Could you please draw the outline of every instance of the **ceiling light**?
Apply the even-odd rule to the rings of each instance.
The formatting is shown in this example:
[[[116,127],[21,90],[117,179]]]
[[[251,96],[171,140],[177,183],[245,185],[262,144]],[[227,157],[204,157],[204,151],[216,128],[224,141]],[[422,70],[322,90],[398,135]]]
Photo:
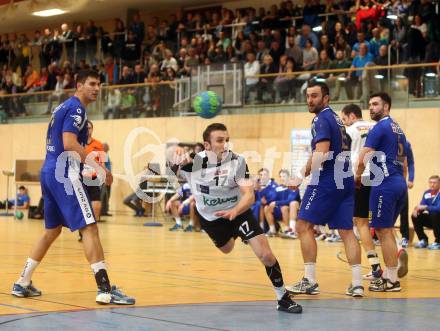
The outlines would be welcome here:
[[[428,77],[436,77],[436,74],[432,72],[428,72],[430,73],[426,73],[425,76]]]
[[[37,16],[43,17],[47,17],[51,16],[60,15],[66,13],[66,11],[56,8],[52,8],[54,9],[50,9],[41,11],[33,12],[32,15]]]
[[[324,78],[316,78],[316,80],[315,78],[316,82],[325,83],[326,81],[326,79]]]
[[[317,26],[312,29],[314,32],[318,32],[322,31],[322,26],[318,25],[320,26]]]
[[[339,81],[346,81],[347,79],[345,77],[341,76],[337,78]]]
[[[396,75],[395,78],[398,79],[406,79],[407,77],[403,75]]]
[[[384,76],[379,74],[376,74],[374,77],[377,79],[384,79]]]

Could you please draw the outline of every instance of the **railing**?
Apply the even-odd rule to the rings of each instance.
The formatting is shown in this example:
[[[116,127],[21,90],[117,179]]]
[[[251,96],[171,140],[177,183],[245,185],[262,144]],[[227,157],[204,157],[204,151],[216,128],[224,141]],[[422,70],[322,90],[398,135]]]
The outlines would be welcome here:
[[[154,83],[102,86],[97,102],[91,104],[88,109],[89,117],[99,119],[177,116],[195,115],[191,105],[194,97],[201,91],[213,89],[222,99],[224,108],[230,108],[232,113],[238,108],[239,113],[251,108],[253,112],[274,111],[305,111],[305,90],[309,81],[320,81],[329,84],[332,103],[345,105],[352,102],[366,107],[369,95],[374,92],[386,91],[393,97],[393,106],[402,107],[438,107],[440,99],[439,63],[422,63],[387,66],[377,66],[370,64],[363,68],[350,68],[276,73],[252,76],[246,76],[240,63],[231,63],[227,65],[194,67],[192,77]],[[0,122],[15,122],[48,118],[55,107],[74,93],[73,89],[58,92],[54,91],[0,95]]]

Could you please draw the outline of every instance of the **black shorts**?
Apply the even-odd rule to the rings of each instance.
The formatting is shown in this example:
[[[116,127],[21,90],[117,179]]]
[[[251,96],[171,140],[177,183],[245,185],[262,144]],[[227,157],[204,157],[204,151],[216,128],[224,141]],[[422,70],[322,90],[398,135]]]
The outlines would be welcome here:
[[[354,217],[361,218],[369,218],[369,202],[370,196],[371,186],[367,186],[361,185],[361,187],[355,191],[355,200]]]
[[[101,195],[100,197],[101,190],[99,186],[89,186],[85,185],[87,192],[90,198],[90,201],[101,201]]]
[[[251,210],[249,209],[235,218],[234,220],[230,221],[230,220],[221,218],[213,221],[208,221],[205,219],[197,212],[199,216],[202,229],[206,231],[209,236],[214,243],[216,247],[220,248],[227,244],[231,238],[235,239],[239,237],[244,241],[249,240],[263,233],[263,232],[253,214]]]

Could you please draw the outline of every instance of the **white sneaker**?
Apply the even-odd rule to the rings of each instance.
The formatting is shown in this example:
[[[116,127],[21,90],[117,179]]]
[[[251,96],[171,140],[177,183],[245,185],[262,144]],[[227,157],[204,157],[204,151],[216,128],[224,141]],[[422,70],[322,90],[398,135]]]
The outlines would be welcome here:
[[[346,295],[354,297],[358,297],[359,298],[364,296],[364,287],[362,286],[357,286],[353,287],[351,283],[350,285],[346,291]]]
[[[317,241],[322,241],[326,239],[327,238],[326,234],[323,233],[321,234],[315,238]]]

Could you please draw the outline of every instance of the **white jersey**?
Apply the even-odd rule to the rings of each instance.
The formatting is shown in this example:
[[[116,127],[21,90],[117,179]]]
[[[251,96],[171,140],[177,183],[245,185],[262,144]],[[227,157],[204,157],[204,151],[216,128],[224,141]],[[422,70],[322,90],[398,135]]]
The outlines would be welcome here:
[[[358,163],[358,161],[361,151],[365,144],[366,138],[370,129],[375,125],[375,123],[363,120],[359,120],[351,125],[346,130],[347,134],[351,137],[352,142],[351,143],[351,160],[353,167],[353,172],[355,173]],[[363,176],[369,176],[369,166],[367,163]]]
[[[249,172],[244,158],[229,151],[226,157],[219,163],[216,159],[212,162],[204,150],[195,156],[193,162],[180,168],[180,172],[191,186],[191,190],[195,198],[197,210],[202,217],[208,221],[214,221],[220,218],[214,214],[219,211],[228,210],[234,208],[238,203],[241,197],[240,189],[238,184],[241,179],[249,178]]]

